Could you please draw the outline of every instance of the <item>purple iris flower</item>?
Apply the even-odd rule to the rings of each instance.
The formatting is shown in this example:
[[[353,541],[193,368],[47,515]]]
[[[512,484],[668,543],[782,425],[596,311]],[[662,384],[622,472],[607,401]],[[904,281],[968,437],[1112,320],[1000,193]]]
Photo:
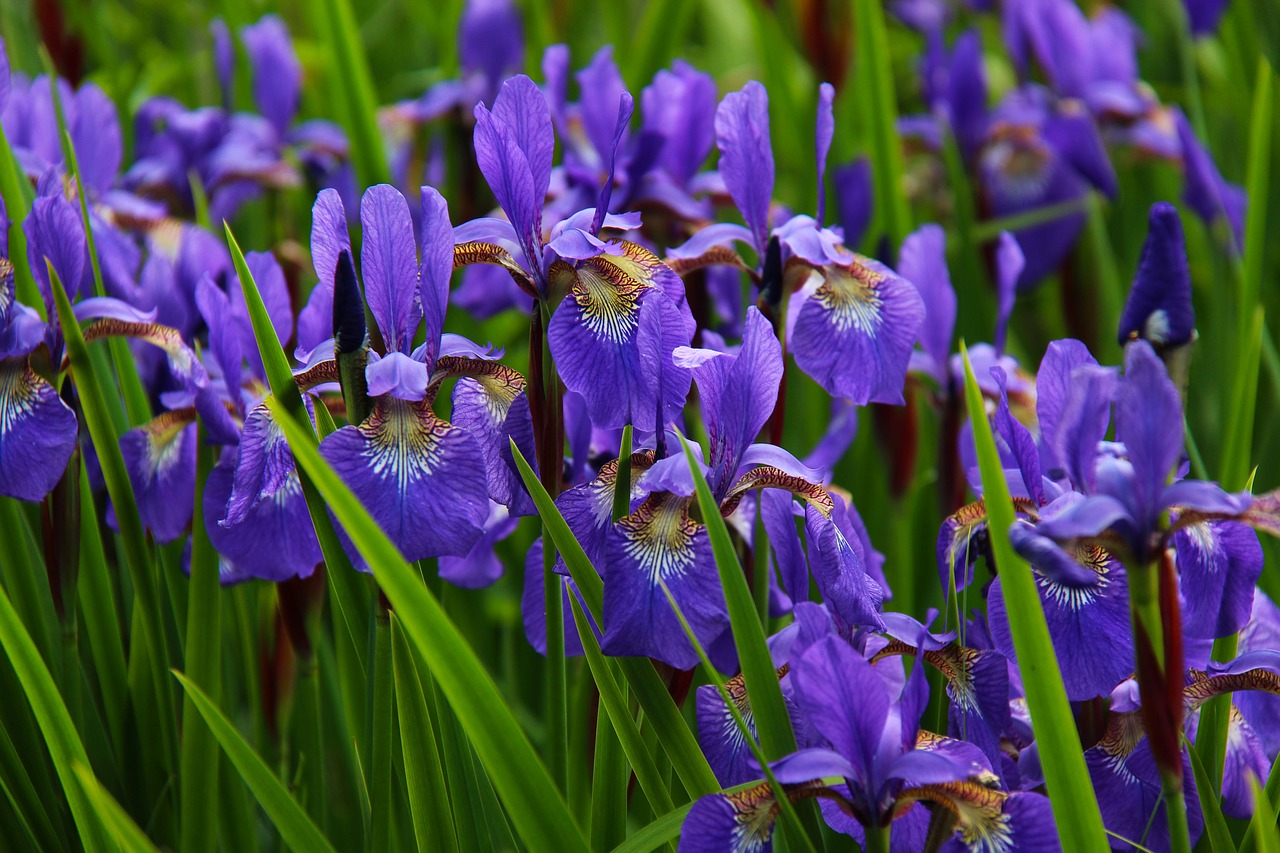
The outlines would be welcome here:
[[[205,276],[196,288],[196,304],[208,328],[207,358],[214,381],[193,402],[212,441],[224,447],[218,464],[211,473],[201,500],[206,530],[220,557],[220,578],[225,585],[257,577],[275,582],[310,575],[322,557],[304,498],[296,464],[283,433],[263,399],[269,393],[238,278],[228,278],[226,291],[210,276]],[[279,338],[288,341],[294,324],[283,275],[271,254],[251,252],[245,257]]]
[[[983,755],[971,746],[920,732],[919,723],[929,692],[922,667],[916,667],[898,697],[880,672],[842,638],[827,635],[793,655],[789,676],[793,700],[823,746],[803,749],[773,764],[773,773],[792,799],[821,795],[833,807],[822,809],[833,829],[861,836],[864,826],[887,827],[914,802],[937,803],[960,815],[959,838],[949,839],[947,850],[1058,850],[1048,799],[1036,794],[1006,794],[979,781],[991,778]],[[712,794],[699,800],[685,819],[680,847],[682,851],[724,850],[753,851],[770,850],[778,806],[768,785],[762,785],[734,794]],[[843,777],[845,784],[828,787],[820,780],[832,776]]]
[[[1175,117],[1178,138],[1181,148],[1185,180],[1184,201],[1210,227],[1223,220],[1229,228],[1235,250],[1243,253],[1243,245],[1247,197],[1243,188],[1228,182],[1223,178],[1210,153],[1197,137],[1184,115],[1178,110]]]
[[[302,178],[284,153],[291,149],[307,172],[321,185],[337,187],[348,197],[354,197],[354,177],[347,159],[348,147],[343,132],[330,122],[314,121],[293,124],[301,93],[301,70],[287,30],[279,17],[269,15],[240,31],[252,71],[255,104],[260,114],[239,113],[208,107],[189,110],[170,98],[154,98],[144,104],[135,117],[136,161],[123,178],[126,186],[142,195],[162,201],[174,211],[191,212],[194,204],[189,175],[196,173],[208,198],[210,217],[215,221],[232,218],[240,206],[265,190],[296,186]],[[225,87],[232,83],[229,44],[224,28],[215,28],[215,58],[220,81]],[[229,102],[232,94],[227,90],[223,98]]]
[[[521,75],[505,82],[491,110],[477,105],[475,140],[478,163],[508,219],[477,219],[454,230],[459,264],[491,263],[505,268],[527,294],[539,300],[560,301],[547,328],[547,339],[561,379],[569,390],[581,396],[592,422],[607,429],[632,424],[643,433],[651,433],[678,417],[690,387],[691,372],[672,363],[671,351],[690,342],[693,330],[681,280],[652,253],[632,241],[599,238],[602,228],[629,230],[639,225],[638,215],[617,217],[607,214],[613,181],[613,159],[595,207],[580,211],[543,233],[543,210],[550,179],[554,138],[547,99],[530,79]],[[615,107],[612,143],[614,153],[626,129],[633,104],[624,92]]]
[[[669,255],[682,262],[682,271],[709,264],[724,264],[735,256],[725,250],[737,241],[754,249],[762,272],[778,280],[764,283],[766,301],[784,306],[786,342],[798,365],[832,395],[851,399],[860,406],[870,402],[903,403],[902,390],[911,350],[923,320],[924,309],[915,287],[884,265],[844,249],[842,234],[805,215],[770,227],[774,172],[766,90],[754,81],[724,98],[716,112],[716,135],[721,154],[719,172],[746,225],[722,223],[707,227]],[[820,185],[835,124],[831,110],[833,90],[824,84],[819,103],[816,134]],[[771,268],[770,253],[776,252],[776,271]]]
[[[523,377],[491,360],[485,348],[442,331],[453,264],[453,231],[444,199],[431,187],[422,190],[421,263],[407,203],[396,189],[381,184],[366,191],[361,207],[363,232],[362,267],[366,299],[385,346],[385,353],[370,352],[365,375],[373,409],[363,422],[341,428],[323,441],[319,448],[409,560],[466,555],[484,533],[492,499],[520,515],[532,512],[532,504],[519,481],[508,445],[513,437],[526,455],[532,456],[532,431]],[[322,220],[340,229],[325,241],[330,249],[345,245],[345,216],[335,193],[320,200],[336,209]],[[452,424],[436,416],[431,406],[443,381],[458,378],[453,394]],[[340,250],[334,260],[336,274],[351,263],[349,251]],[[425,320],[425,342],[414,348],[415,333]]]

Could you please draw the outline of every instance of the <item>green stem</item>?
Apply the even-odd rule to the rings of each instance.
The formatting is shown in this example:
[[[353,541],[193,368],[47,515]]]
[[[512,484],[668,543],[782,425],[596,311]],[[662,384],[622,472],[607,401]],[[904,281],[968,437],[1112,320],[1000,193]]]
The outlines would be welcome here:
[[[868,825],[864,827],[866,842],[864,846],[865,853],[888,853],[890,848],[889,843],[890,831],[889,827],[876,825]]]
[[[371,776],[370,790],[371,798],[371,849],[375,851],[391,850],[392,798],[393,769],[392,764],[392,714],[393,664],[389,612],[380,605],[375,628],[374,682],[373,693]]]
[[[1183,791],[1182,780],[1174,773],[1162,772],[1162,786],[1170,830],[1171,850],[1175,853],[1190,853],[1191,847],[1186,807]]]

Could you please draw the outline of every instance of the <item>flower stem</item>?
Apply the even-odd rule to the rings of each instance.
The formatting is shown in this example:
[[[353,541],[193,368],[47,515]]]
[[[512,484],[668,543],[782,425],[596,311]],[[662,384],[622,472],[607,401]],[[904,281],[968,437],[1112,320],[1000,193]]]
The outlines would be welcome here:
[[[872,825],[865,825],[865,843],[864,847],[865,853],[888,853],[890,846],[889,842],[890,830],[888,826]]]
[[[1190,853],[1191,847],[1186,806],[1181,777],[1177,774],[1162,771],[1161,778],[1170,832],[1171,850],[1175,853]]]

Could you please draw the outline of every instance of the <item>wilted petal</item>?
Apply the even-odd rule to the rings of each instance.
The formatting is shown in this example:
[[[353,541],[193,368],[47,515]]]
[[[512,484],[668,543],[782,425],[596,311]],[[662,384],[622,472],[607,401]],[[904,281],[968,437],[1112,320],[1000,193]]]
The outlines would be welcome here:
[[[819,270],[822,280],[810,296],[802,300],[795,323],[788,336],[798,365],[832,395],[849,398],[860,406],[872,401],[902,405],[904,380],[912,349],[924,319],[924,306],[917,289],[879,263],[861,257],[846,266],[828,265]]]
[[[408,402],[388,396],[378,400],[372,413],[358,426],[345,426],[323,440],[319,449],[409,561],[445,555],[464,555],[481,535],[488,510],[485,463],[482,451],[472,435],[437,418],[425,402]]]
[[[194,503],[196,472],[196,434],[193,410],[164,412],[143,426],[127,432],[120,437],[120,447],[141,519],[158,542],[169,542],[183,534],[191,520]]]
[[[76,444],[78,426],[75,415],[47,382],[28,367],[25,358],[0,359],[0,495],[31,501],[41,500],[61,479]]]

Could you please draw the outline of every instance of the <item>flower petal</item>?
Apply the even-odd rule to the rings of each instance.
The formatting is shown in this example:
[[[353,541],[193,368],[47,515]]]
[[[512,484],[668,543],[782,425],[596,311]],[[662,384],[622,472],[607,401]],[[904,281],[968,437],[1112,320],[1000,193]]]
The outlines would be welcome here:
[[[771,148],[767,94],[764,85],[752,80],[741,91],[727,94],[717,109],[715,123],[717,141],[721,154],[719,170],[729,191],[751,231],[753,245],[762,258],[769,234],[769,213],[774,185],[774,162]]]
[[[28,367],[25,358],[0,359],[0,495],[31,501],[41,500],[61,479],[76,444],[78,427],[76,418],[72,411],[60,398],[52,386]]]
[[[426,403],[405,401],[388,396],[379,398],[372,412],[361,425],[343,427],[323,440],[319,449],[409,561],[441,556],[466,554],[481,535],[489,512],[484,457],[475,439],[468,433],[437,418]]]
[[[195,410],[189,409],[162,413],[143,426],[130,430],[120,437],[120,446],[139,512],[143,522],[158,542],[169,542],[183,534],[191,520],[194,504],[196,469],[196,432],[194,424]]]
[[[361,214],[363,237],[361,257],[366,299],[370,310],[381,330],[388,351],[408,352],[422,316],[422,310],[418,290],[418,265],[412,222],[407,203],[397,189],[385,184],[369,188],[362,199]]]
[[[789,338],[798,365],[832,395],[850,398],[858,405],[874,402],[903,404],[903,385],[912,347],[924,321],[924,306],[917,289],[879,263],[860,257],[846,266],[828,265],[819,270],[822,280],[809,297],[803,299]]]

